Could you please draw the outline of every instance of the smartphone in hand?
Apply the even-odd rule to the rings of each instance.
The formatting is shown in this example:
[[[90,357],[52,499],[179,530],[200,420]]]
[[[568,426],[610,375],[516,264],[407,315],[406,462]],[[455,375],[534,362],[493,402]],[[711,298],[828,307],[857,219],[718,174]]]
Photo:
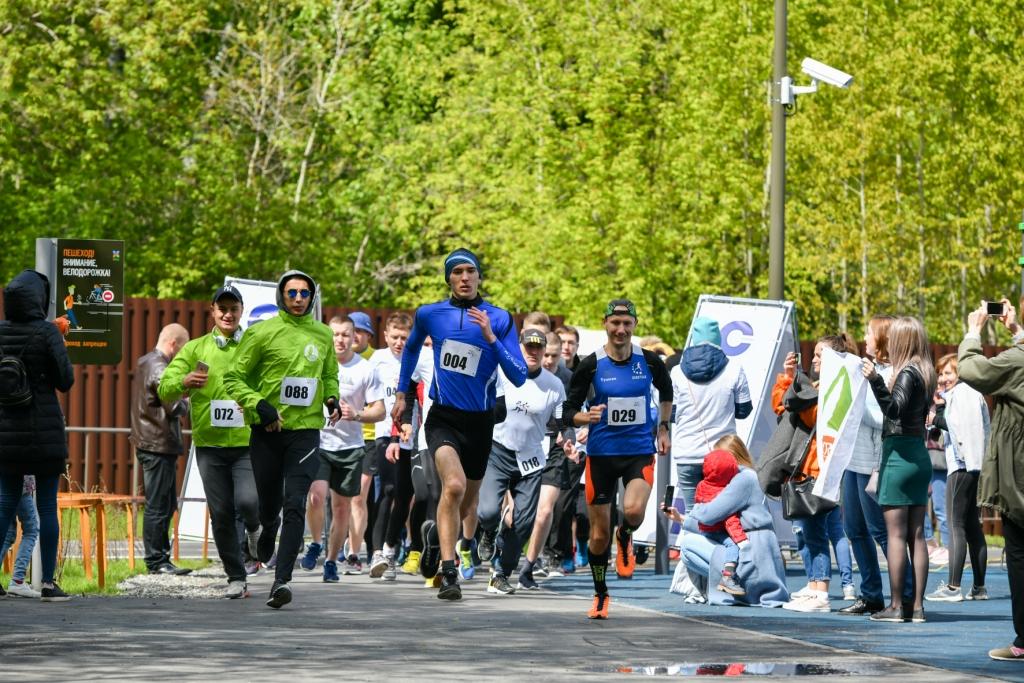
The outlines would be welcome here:
[[[210,367],[204,362],[200,360],[196,362],[195,372],[208,373]]]
[[[671,509],[674,505],[674,491],[675,487],[671,485],[667,485],[665,491],[665,496],[662,505],[663,510],[667,509]]]

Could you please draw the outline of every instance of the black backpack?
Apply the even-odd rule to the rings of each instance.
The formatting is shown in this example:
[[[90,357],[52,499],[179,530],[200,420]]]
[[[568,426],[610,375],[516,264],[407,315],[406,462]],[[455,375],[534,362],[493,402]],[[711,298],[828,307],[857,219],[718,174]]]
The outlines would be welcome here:
[[[22,356],[36,335],[37,330],[31,335],[17,356],[9,355],[0,346],[0,406],[8,407],[25,406],[31,403],[33,396],[26,368],[22,360]]]

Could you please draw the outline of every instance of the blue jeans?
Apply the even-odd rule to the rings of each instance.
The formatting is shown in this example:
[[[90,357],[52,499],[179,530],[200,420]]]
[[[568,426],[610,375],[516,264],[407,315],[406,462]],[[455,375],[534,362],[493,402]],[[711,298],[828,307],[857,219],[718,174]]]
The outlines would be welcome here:
[[[703,479],[703,463],[693,464],[676,463],[677,475],[677,483],[678,493],[681,493],[686,507],[679,512],[686,514],[694,505],[695,492],[697,484]]]
[[[23,494],[16,508],[16,515],[22,526],[22,537],[14,563],[12,578],[15,582],[20,583],[24,581],[28,565],[39,535],[39,520],[32,494]],[[16,525],[13,518],[0,551],[0,558],[4,557],[10,548],[14,545],[16,538]]]
[[[932,504],[939,527],[942,546],[949,547],[949,532],[946,513],[946,496],[947,470],[933,470],[931,484],[931,496]],[[924,533],[926,540],[933,540],[934,534],[930,513],[925,515],[925,529]]]
[[[837,507],[827,513],[826,520],[827,536],[833,548],[841,580],[841,586],[853,585],[852,568],[852,559],[850,543],[844,530],[841,508]],[[805,542],[800,551],[805,568],[809,568],[811,564],[810,553]]]
[[[702,531],[701,534],[714,543],[722,545],[724,549],[723,562],[724,565],[738,565],[739,555],[739,547],[726,532],[706,532]]]
[[[805,568],[809,581],[817,581],[828,582],[831,577],[831,554],[829,544],[827,520],[830,512],[825,512],[806,518],[794,520],[794,526],[800,533],[803,540],[805,552]]]
[[[57,495],[59,474],[44,476],[36,475],[37,490],[36,495],[39,520],[39,534],[41,555],[42,577],[44,583],[52,583],[54,575],[59,537],[59,528],[57,518]],[[8,530],[17,513],[18,506],[22,498],[23,476],[0,475],[0,529]]]
[[[888,537],[885,523],[881,509],[876,500],[869,496],[864,490],[870,478],[870,474],[864,474],[848,471],[843,474],[842,493],[843,523],[852,553],[856,559],[861,577],[861,597],[866,601],[876,603],[884,603],[883,587],[875,542],[882,548],[883,553],[887,553]],[[911,600],[913,595],[912,588],[913,576],[908,562],[904,586],[904,599]]]

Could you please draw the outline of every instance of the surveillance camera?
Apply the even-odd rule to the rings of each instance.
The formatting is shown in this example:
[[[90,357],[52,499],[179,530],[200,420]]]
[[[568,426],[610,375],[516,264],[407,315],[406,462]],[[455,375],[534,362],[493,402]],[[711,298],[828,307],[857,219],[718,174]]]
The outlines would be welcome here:
[[[801,69],[814,80],[821,81],[833,86],[841,88],[847,88],[853,83],[853,76],[840,70],[823,63],[810,58],[805,58],[801,64]]]

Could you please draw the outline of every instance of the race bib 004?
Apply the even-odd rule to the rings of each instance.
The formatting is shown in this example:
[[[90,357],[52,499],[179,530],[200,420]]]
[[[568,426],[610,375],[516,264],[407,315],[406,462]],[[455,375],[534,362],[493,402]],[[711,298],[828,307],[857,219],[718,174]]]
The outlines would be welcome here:
[[[629,426],[646,424],[646,397],[609,397],[606,410],[608,424],[614,426]]]
[[[476,376],[482,350],[478,347],[451,339],[447,339],[443,343],[440,356],[440,365],[441,369],[469,376]]]
[[[312,405],[317,390],[318,382],[318,378],[308,378],[286,377],[282,381],[280,397],[280,404],[285,405],[307,407]]]
[[[238,405],[233,401],[229,400],[212,400],[210,403],[210,423],[212,427],[223,428],[240,428],[245,426],[242,411]]]
[[[522,475],[526,476],[542,469],[546,464],[546,455],[542,454],[541,456],[526,454],[521,452],[517,452],[517,463]]]

